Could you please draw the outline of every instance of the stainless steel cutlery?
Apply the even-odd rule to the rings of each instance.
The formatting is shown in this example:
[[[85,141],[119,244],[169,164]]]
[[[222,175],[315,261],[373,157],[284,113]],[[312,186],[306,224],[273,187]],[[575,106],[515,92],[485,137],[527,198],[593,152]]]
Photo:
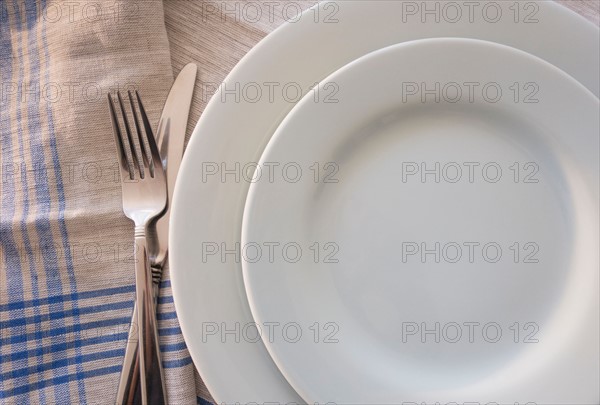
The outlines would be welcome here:
[[[183,155],[185,136],[197,72],[197,66],[192,63],[185,66],[179,74],[172,87],[166,102],[159,122],[156,136],[167,177],[168,199],[167,211],[157,220],[156,225],[152,230],[150,237],[150,248],[151,264],[155,274],[161,273],[167,260],[168,248],[168,234],[170,215],[170,203],[172,199],[177,176]]]
[[[114,102],[109,94],[109,102],[112,122],[118,149],[122,185],[123,203],[123,212],[135,223],[135,269],[139,366],[142,403],[166,403],[166,394],[160,357],[151,271],[147,251],[146,233],[151,221],[163,213],[167,204],[167,195],[166,178],[154,136],[140,97],[136,91],[137,109],[130,91],[128,95],[135,131],[130,124],[121,94],[117,93],[123,126],[119,121]]]
[[[138,279],[136,270],[136,293],[140,291],[140,282],[145,282],[141,289],[146,296],[145,300],[136,299],[132,319],[116,400],[116,404],[149,403],[166,403],[166,394],[157,339],[155,356],[142,364],[138,352],[138,340],[147,339],[137,325],[141,325],[140,320],[152,315],[156,329],[155,313],[158,288],[167,259],[168,249],[168,228],[170,213],[169,207],[172,196],[179,167],[183,154],[185,135],[193,94],[197,71],[196,64],[188,64],[179,74],[167,98],[158,126],[155,145],[160,145],[160,156],[154,157],[151,150],[146,149],[147,155],[152,158],[152,167],[159,166],[163,169],[167,195],[164,210],[158,215],[153,217],[145,226],[145,242],[147,266],[146,273],[153,281],[150,285],[146,285],[146,280]],[[143,142],[133,99],[130,94],[130,105],[138,138],[129,135],[132,131],[126,116],[121,97],[118,93],[119,109],[115,110],[113,100],[109,97],[112,121],[117,140],[124,139],[120,134],[126,133],[130,143],[116,143],[121,148],[129,146],[131,161],[127,161],[128,167],[134,166],[138,162],[145,162],[142,147],[149,148],[150,142]],[[136,92],[140,113],[146,134],[149,138],[152,131],[138,94]],[[147,302],[152,301],[152,308],[144,314],[137,313],[142,301]],[[124,118],[124,127],[119,127],[117,117],[119,110]],[[149,369],[148,364],[155,366],[156,370]],[[125,183],[123,189],[125,210]],[[147,327],[144,332],[153,333]],[[139,161],[136,153],[140,152]],[[149,349],[144,347],[147,355]]]

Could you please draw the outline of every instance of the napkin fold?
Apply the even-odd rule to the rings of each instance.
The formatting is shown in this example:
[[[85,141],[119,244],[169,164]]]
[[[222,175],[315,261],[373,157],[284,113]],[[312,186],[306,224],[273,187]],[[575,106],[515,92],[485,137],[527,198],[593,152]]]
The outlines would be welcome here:
[[[121,192],[114,140],[107,107],[107,93],[139,89],[151,121],[156,125],[173,79],[173,72],[162,1],[150,0],[128,2],[108,0],[66,2],[62,1],[2,0],[0,4],[0,308],[0,404],[54,403],[114,404],[131,317],[135,293],[133,250],[133,225],[122,213]],[[198,379],[178,325],[167,272],[161,285],[158,312],[160,341],[170,404],[186,404],[207,402],[197,394]]]

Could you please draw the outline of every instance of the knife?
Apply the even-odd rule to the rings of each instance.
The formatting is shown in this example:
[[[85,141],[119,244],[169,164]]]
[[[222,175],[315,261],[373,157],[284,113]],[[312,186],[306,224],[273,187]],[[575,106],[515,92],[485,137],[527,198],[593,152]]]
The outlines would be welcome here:
[[[162,272],[168,256],[168,233],[170,214],[170,208],[177,176],[183,156],[185,137],[197,73],[197,66],[191,62],[183,68],[176,79],[169,93],[163,109],[156,134],[157,142],[167,178],[168,200],[166,211],[148,231],[148,255],[150,260],[154,285],[154,295],[156,300],[158,293],[158,286],[162,276]],[[141,393],[139,384],[138,341],[131,338],[137,335],[135,324],[138,309],[134,306],[132,318],[117,395],[116,403],[120,405],[141,403]],[[166,389],[159,381],[153,389],[162,390],[162,394],[154,397],[166,397]]]
[[[166,102],[158,125],[157,140],[167,177],[168,197],[167,211],[156,223],[156,238],[153,242],[149,252],[152,267],[162,269],[166,262],[168,251],[168,234],[170,218],[170,209],[177,176],[183,155],[185,137],[197,73],[197,66],[191,62],[183,68],[172,87]]]

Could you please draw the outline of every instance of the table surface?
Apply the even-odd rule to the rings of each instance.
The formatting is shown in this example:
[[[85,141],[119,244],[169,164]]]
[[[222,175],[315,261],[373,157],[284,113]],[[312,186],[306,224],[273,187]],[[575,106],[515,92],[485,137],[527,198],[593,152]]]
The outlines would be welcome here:
[[[221,83],[242,57],[264,37],[284,22],[279,13],[263,13],[262,18],[257,21],[249,21],[231,16],[223,21],[221,16],[209,15],[210,7],[223,7],[227,2],[216,0],[191,1],[185,0],[170,0],[164,2],[165,22],[169,38],[173,70],[176,75],[189,61],[194,61],[201,67],[187,133],[188,140],[210,97],[205,92],[200,83]],[[600,0],[557,0],[557,2],[573,10],[600,27]],[[317,0],[295,0],[294,3],[305,9],[314,5]],[[267,11],[266,0],[257,1],[245,0],[234,3],[257,3],[265,3],[264,8]]]

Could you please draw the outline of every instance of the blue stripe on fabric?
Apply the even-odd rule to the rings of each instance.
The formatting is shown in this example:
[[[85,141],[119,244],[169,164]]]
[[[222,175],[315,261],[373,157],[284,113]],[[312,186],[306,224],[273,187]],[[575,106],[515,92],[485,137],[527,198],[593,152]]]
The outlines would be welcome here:
[[[81,300],[127,293],[131,293],[135,292],[135,285],[130,285],[126,286],[116,287],[77,293],[77,296],[69,294],[52,296],[45,298],[13,302],[6,304],[0,306],[0,312],[2,312],[17,309],[23,309],[36,306],[49,305],[56,303],[68,302],[77,299]]]
[[[39,298],[39,287],[34,255],[27,228],[27,223],[30,209],[29,192],[29,183],[26,170],[20,170],[23,193],[22,205],[23,211],[20,226],[23,243],[28,260],[31,286],[31,291],[35,300]],[[13,0],[13,5],[15,12],[15,22],[17,33],[17,53],[19,62],[18,89],[22,88],[24,81],[24,63],[22,41],[22,18],[20,5],[18,0]],[[16,110],[17,131],[19,146],[19,157],[23,162],[25,157],[24,138],[22,123],[22,91],[17,91],[17,102],[19,107]],[[41,344],[41,325],[37,324],[35,326],[36,337],[38,335],[37,349]],[[44,391],[39,391],[38,396],[40,403],[46,403],[46,396]],[[40,316],[40,307],[34,307],[34,315]],[[41,361],[39,355],[37,359],[31,359],[35,362]]]
[[[86,331],[98,328],[107,328],[122,325],[130,325],[131,317],[119,317],[121,318],[104,319],[80,324],[80,331]],[[44,330],[42,333],[42,338],[50,338],[63,335],[74,334],[75,330],[74,326],[66,326],[64,327],[55,328]],[[0,339],[0,345],[27,342],[36,338],[35,333],[29,333],[21,335],[12,335],[8,337]],[[172,328],[162,328],[158,331],[160,336],[178,335],[182,333],[179,327],[174,327]],[[69,344],[66,342],[61,343],[55,343],[58,344]],[[115,332],[115,330],[113,329],[109,331]]]
[[[48,295],[61,295],[63,290],[57,253],[54,247],[50,218],[51,208],[51,197],[46,170],[39,170],[34,178],[37,210],[35,221],[35,226],[40,242],[47,247],[47,254],[43,255],[43,263],[46,274]],[[39,109],[39,105],[35,97],[27,99],[28,127],[31,161],[34,168],[46,168],[42,135],[42,126]],[[29,83],[40,86],[40,63],[36,32],[37,14],[37,8],[35,0],[25,0],[25,10],[27,25],[27,39],[29,55],[30,69]],[[59,386],[58,382],[60,377],[68,373],[68,367],[52,369],[53,378],[55,382],[54,401],[58,403],[71,403],[70,391],[68,386]],[[60,328],[65,326],[62,318],[51,322],[51,328]],[[64,342],[65,337],[61,335],[52,336],[51,343],[54,344]],[[52,312],[65,310],[62,302],[51,306],[50,311]],[[53,359],[57,358],[56,354],[50,353]]]
[[[168,320],[177,319],[177,315],[176,312],[172,311],[174,312],[157,313],[157,319],[160,320]]]
[[[79,292],[76,294],[66,294],[50,296],[46,298],[27,300],[15,301],[0,305],[0,312],[8,311],[18,309],[24,309],[44,305],[49,305],[57,303],[65,303],[76,299],[80,301],[87,299],[126,293],[135,293],[135,285],[129,285],[89,291]],[[163,296],[158,299],[160,304],[173,302],[173,296]]]
[[[15,378],[22,376],[28,376],[32,374],[45,372],[45,371],[74,364],[75,358],[62,358],[48,363],[40,364],[23,369],[15,369],[0,375],[0,379]],[[0,392],[0,398],[4,398],[16,395],[21,395],[30,391],[23,389],[27,387],[32,390],[63,383],[77,379],[77,374],[72,374],[68,376],[62,376],[57,379],[48,380],[22,386],[17,386],[12,390]],[[83,362],[90,362],[110,358],[123,357],[125,349],[116,349],[83,355],[82,358]],[[163,362],[163,366],[168,369],[184,367],[192,363],[191,357],[187,356],[181,359],[171,360],[167,360]],[[91,339],[88,342],[96,344],[108,341],[107,337],[101,337],[97,338]],[[107,374],[120,371],[120,366],[105,369]],[[84,373],[84,378],[99,375],[95,369],[95,371]],[[127,334],[119,334],[119,338],[127,337]]]
[[[46,100],[46,109],[50,138],[50,146],[57,191],[59,202],[58,222],[65,255],[65,261],[71,294],[77,295],[77,288],[74,267],[70,248],[70,243],[65,219],[66,201],[57,144],[52,110],[50,102]],[[76,356],[76,369],[78,377],[78,385],[79,403],[86,403],[85,390],[85,383],[83,379],[82,352],[79,342],[81,336],[77,336],[75,348]],[[43,47],[46,64],[45,76],[44,80],[46,85],[50,83],[50,59],[46,28],[46,18],[42,18],[42,37]],[[80,319],[78,313],[78,303],[76,298],[72,303],[75,325],[80,324]],[[47,0],[41,0],[42,11],[46,8]]]
[[[37,348],[19,352],[11,352],[5,355],[0,356],[0,362],[12,362],[17,360],[20,358],[32,357],[36,356],[39,357],[51,351],[56,352],[65,351],[73,347],[66,342],[65,344],[60,344]],[[82,347],[90,346],[107,343],[117,342],[128,339],[129,334],[126,332],[120,333],[108,334],[80,340]]]
[[[78,374],[69,374],[48,380],[44,380],[30,384],[20,386],[10,390],[0,391],[0,399],[6,398],[40,389],[57,384],[65,384],[78,378],[79,378]],[[111,366],[83,372],[83,378],[90,378],[102,376],[115,373],[120,373],[121,369],[120,365],[116,366]]]
[[[197,397],[197,405],[215,405],[215,404],[200,397]]]
[[[131,317],[122,317],[120,318],[104,319],[96,321],[93,321],[81,324],[79,330],[85,331],[97,328],[107,328],[125,324],[129,326]],[[69,334],[75,334],[75,330],[74,326],[63,326],[44,330],[42,333],[42,338],[53,338],[59,336],[65,336]],[[29,333],[22,335],[14,335],[0,339],[0,345],[26,342],[35,339],[35,333]],[[63,342],[53,342],[52,344],[68,343],[63,338]]]
[[[6,102],[0,99],[0,150],[1,162],[4,166],[2,180],[2,194],[0,204],[0,245],[5,253],[7,291],[9,300],[13,299],[20,300],[24,299],[22,266],[19,252],[12,229],[15,212],[16,189],[13,173],[6,175],[5,169],[14,169],[13,153],[14,149],[11,130],[10,113],[10,97],[6,97]],[[1,1],[0,9],[0,77],[3,82],[12,83],[13,79],[13,47],[6,3]],[[9,318],[24,317],[24,311],[19,310],[9,312]],[[22,334],[26,332],[23,326],[17,329],[14,333]],[[22,350],[27,346],[20,342],[15,349]],[[28,364],[28,359],[24,359],[18,363],[23,366]],[[19,401],[27,403],[29,399],[28,397],[18,398]],[[4,380],[0,378],[0,389],[4,388]],[[0,373],[4,370],[0,362]],[[19,383],[25,383],[26,379],[21,379]]]
[[[177,335],[181,334],[181,329],[178,327],[170,327],[172,328],[167,328],[159,329],[159,336],[168,336]]]
[[[67,367],[74,364],[77,358],[60,358],[60,359],[45,363],[38,364],[26,368],[16,369],[0,374],[0,379],[5,379],[22,377],[26,377],[32,374],[38,374],[58,368]],[[111,350],[87,354],[80,357],[83,362],[89,362],[104,359],[119,357],[123,357],[126,349],[116,349],[115,350]]]
[[[46,298],[27,300],[16,301],[0,305],[0,312],[3,312],[18,309],[24,309],[37,306],[48,305],[59,303],[65,303],[77,299],[80,301],[88,299],[119,294],[131,293],[135,293],[135,285],[129,285],[125,286],[81,292],[75,294],[66,294],[51,296]],[[158,298],[159,304],[169,303],[173,302],[173,296],[163,296]]]
[[[160,296],[162,297],[158,297],[158,304],[162,304],[173,303],[173,297],[171,296]]]
[[[192,359],[189,356],[182,359],[173,360],[169,360],[163,361],[163,367],[167,369],[178,368],[186,366],[192,363]]]
[[[0,329],[5,328],[29,325],[33,323],[37,324],[57,319],[65,318],[74,316],[74,310],[63,310],[65,311],[52,312],[42,315],[37,315],[15,319],[0,322]],[[107,311],[125,309],[133,309],[133,301],[120,301],[122,302],[117,302],[80,308],[78,312],[81,315],[97,313]]]
[[[185,342],[179,342],[181,343],[170,344],[160,345],[160,349],[162,353],[171,352],[186,350],[187,348]]]

